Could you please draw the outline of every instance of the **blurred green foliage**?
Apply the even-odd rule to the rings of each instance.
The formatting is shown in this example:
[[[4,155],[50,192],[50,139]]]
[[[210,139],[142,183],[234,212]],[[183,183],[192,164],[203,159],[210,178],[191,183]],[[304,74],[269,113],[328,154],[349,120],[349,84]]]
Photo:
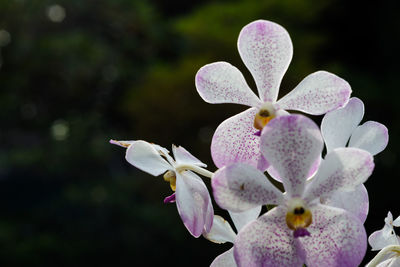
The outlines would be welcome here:
[[[194,88],[194,75],[202,65],[216,61],[227,61],[240,68],[253,90],[256,86],[237,53],[236,42],[240,29],[249,22],[260,18],[274,21],[285,27],[291,35],[294,45],[294,57],[282,84],[281,96],[288,92],[308,74],[321,69],[333,72],[346,79],[353,86],[353,94],[366,102],[366,119],[378,120],[388,126],[391,136],[389,148],[376,158],[376,171],[366,185],[370,190],[370,214],[366,224],[368,233],[381,228],[388,209],[396,216],[400,211],[393,201],[396,191],[389,186],[398,178],[399,168],[396,163],[399,144],[396,138],[399,132],[397,69],[399,35],[398,4],[394,1],[385,0],[379,5],[364,2],[339,0],[199,1],[188,2],[153,0],[52,1],[0,0],[0,107],[1,137],[0,158],[0,265],[5,266],[135,266],[180,265],[205,266],[230,246],[212,244],[203,238],[193,239],[185,229],[173,205],[164,205],[161,200],[170,193],[169,184],[135,169],[124,160],[124,149],[109,145],[108,139],[145,139],[169,148],[172,143],[183,146],[209,165],[210,170],[216,170],[208,151],[213,131],[223,120],[245,108],[237,105],[210,105],[202,101]],[[65,17],[58,22],[61,13],[49,15],[54,7],[65,11]]]

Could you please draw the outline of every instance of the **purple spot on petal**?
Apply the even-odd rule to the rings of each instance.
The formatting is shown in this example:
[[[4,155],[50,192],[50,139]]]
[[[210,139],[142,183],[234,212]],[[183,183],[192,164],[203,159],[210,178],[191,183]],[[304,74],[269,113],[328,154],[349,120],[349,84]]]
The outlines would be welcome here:
[[[307,229],[303,228],[300,228],[298,229],[293,232],[294,239],[295,238],[307,236],[310,236],[311,235]]]
[[[255,131],[254,135],[260,137],[261,136],[261,132],[263,131],[260,130],[256,132]]]
[[[164,199],[164,204],[170,203],[174,203],[176,201],[175,194],[174,192],[172,195],[168,196]]]

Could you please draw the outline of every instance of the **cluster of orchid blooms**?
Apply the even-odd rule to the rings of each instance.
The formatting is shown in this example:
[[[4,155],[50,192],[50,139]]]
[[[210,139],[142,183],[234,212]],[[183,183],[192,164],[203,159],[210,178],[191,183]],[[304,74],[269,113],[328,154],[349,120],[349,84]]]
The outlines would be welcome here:
[[[233,247],[215,259],[210,266],[311,266],[359,266],[366,252],[367,246],[367,235],[363,225],[367,217],[369,204],[367,189],[363,184],[371,174],[374,168],[373,156],[382,151],[388,143],[388,131],[384,125],[371,120],[359,125],[364,115],[364,106],[361,100],[354,97],[350,98],[351,88],[346,81],[329,72],[319,71],[309,75],[288,94],[277,100],[281,80],[289,65],[293,52],[292,42],[286,30],[278,24],[260,19],[247,25],[241,30],[238,41],[239,54],[254,78],[258,91],[258,97],[254,94],[237,68],[226,62],[216,62],[203,66],[196,75],[195,82],[198,93],[207,103],[236,103],[251,107],[219,124],[212,138],[211,151],[212,158],[218,170],[214,172],[206,170],[206,165],[180,146],[172,146],[172,157],[168,150],[158,145],[142,141],[110,141],[126,148],[126,160],[139,169],[155,176],[163,175],[174,193],[164,199],[164,203],[176,203],[178,212],[187,230],[195,237],[203,236],[214,243],[232,242]],[[369,239],[372,249],[381,250],[368,266],[400,266],[400,239],[394,234],[393,226],[400,226],[400,219],[394,220],[389,212],[384,229],[373,233]],[[212,194],[219,207],[227,210],[234,224],[236,233],[224,218],[215,214],[208,189],[198,174],[211,179]],[[291,114],[286,110],[297,111],[312,115],[324,115],[320,127],[305,115]],[[268,211],[260,215],[263,204],[268,206]],[[272,184],[272,180],[282,185],[280,189]]]

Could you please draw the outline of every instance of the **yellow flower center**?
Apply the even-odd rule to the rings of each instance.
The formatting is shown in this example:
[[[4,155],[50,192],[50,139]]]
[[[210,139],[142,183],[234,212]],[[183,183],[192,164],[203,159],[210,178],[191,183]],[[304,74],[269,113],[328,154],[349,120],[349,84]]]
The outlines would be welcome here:
[[[169,171],[166,172],[163,177],[165,181],[170,183],[170,186],[173,191],[176,191],[176,175],[174,171],[169,170]]]
[[[254,122],[254,128],[261,130],[269,123],[269,121],[276,117],[276,113],[274,108],[271,103],[267,102],[263,104],[258,112],[255,117]]]
[[[288,204],[288,208],[286,216],[286,221],[287,225],[291,230],[295,230],[308,227],[312,222],[312,216],[311,212],[306,206],[304,202],[300,199],[291,199]]]

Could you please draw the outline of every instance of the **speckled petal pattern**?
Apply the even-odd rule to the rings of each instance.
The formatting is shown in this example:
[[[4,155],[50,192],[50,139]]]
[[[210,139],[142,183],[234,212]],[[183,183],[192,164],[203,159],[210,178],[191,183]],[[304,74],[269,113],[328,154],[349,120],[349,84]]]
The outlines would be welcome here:
[[[214,103],[232,103],[241,104],[249,106],[256,106],[262,103],[260,100],[248,86],[241,72],[237,68],[226,62],[215,62],[204,66],[196,73],[195,84],[198,92],[205,102],[216,104]]]
[[[261,150],[264,156],[274,168],[283,182],[285,189],[289,197],[301,197],[304,189],[304,185],[309,173],[315,164],[320,158],[323,147],[323,142],[321,134],[318,127],[313,121],[306,117],[301,115],[292,115],[275,118],[264,128],[260,138],[261,140]]]
[[[238,266],[249,267],[257,267],[262,266],[279,267],[286,266],[301,267],[304,262],[304,255],[300,251],[297,245],[298,241],[294,239],[292,231],[287,227],[285,219],[286,210],[281,207],[276,207],[253,222],[245,226],[239,233],[236,239],[234,247],[234,255]]]
[[[366,252],[367,246],[367,239],[365,230],[362,223],[352,214],[344,210],[322,205],[318,205],[312,209],[313,219],[313,223],[307,228],[312,236],[299,239],[302,244],[306,252],[306,265],[309,267],[334,266],[348,267],[359,266]]]
[[[334,191],[339,190],[351,191],[355,189],[355,187],[365,182],[371,174],[374,168],[373,156],[367,151],[356,148],[337,148],[328,154],[322,162],[318,171],[309,185],[308,185],[304,194],[305,198],[309,201],[319,197],[329,197]]]
[[[327,149],[327,154],[331,151],[336,148],[345,147],[351,135],[355,129],[361,121],[364,115],[364,104],[360,99],[353,97],[349,101],[344,107],[328,112],[324,117],[321,124],[321,130]]]
[[[214,162],[217,167],[220,168],[226,165],[237,162],[242,162],[256,167],[263,171],[268,167],[266,160],[262,161],[262,156],[260,150],[260,137],[254,134],[259,131],[253,127],[254,119],[257,109],[255,108],[250,108],[245,111],[227,119],[219,125],[214,134],[211,145],[211,154]]]
[[[214,199],[221,208],[236,212],[242,212],[264,204],[273,204],[277,205],[283,202],[283,195],[276,187],[272,185],[262,172],[255,168],[246,164],[237,163],[221,168],[215,172],[212,179],[212,184]]]
[[[189,171],[185,171],[181,173],[177,173],[176,186],[176,205],[181,218],[188,231],[195,237],[199,237],[203,232],[209,232],[212,226],[214,213],[210,196],[204,182],[195,174]]]
[[[198,159],[191,154],[184,148],[180,146],[177,146],[173,145],[172,148],[173,154],[175,159],[178,164],[183,164],[194,165],[202,167],[207,167],[207,165],[203,163]]]
[[[210,266],[211,267],[233,267],[237,266],[234,257],[233,252],[233,248],[232,248],[227,251],[221,254],[217,257],[215,259]]]
[[[383,124],[373,121],[367,121],[362,125],[358,126],[353,133],[351,137],[349,142],[349,146],[353,147],[357,147],[369,151],[373,156],[379,153],[385,149],[388,143],[389,136],[388,135],[388,130]]]
[[[362,184],[358,186],[354,191],[346,191],[338,190],[334,192],[331,196],[326,199],[324,199],[323,204],[330,206],[341,208],[346,210],[358,217],[363,224],[367,217],[369,209],[369,200],[368,193],[364,185]]]
[[[348,102],[351,91],[351,87],[346,81],[331,73],[324,71],[319,71],[309,75],[301,81],[299,85],[277,102],[280,108],[287,110],[296,110],[315,115],[320,115],[343,106]]]
[[[152,175],[157,176],[172,168],[172,167],[167,161],[163,159],[157,151],[154,146],[142,140],[133,142],[127,149],[126,152],[126,160],[135,167]]]
[[[275,102],[277,98],[279,88],[282,78],[288,67],[293,55],[293,46],[288,32],[281,26],[272,22],[264,20],[257,20],[245,26],[240,32],[238,40],[238,47],[239,53],[243,61],[254,77],[258,90],[260,98],[264,101]]]

